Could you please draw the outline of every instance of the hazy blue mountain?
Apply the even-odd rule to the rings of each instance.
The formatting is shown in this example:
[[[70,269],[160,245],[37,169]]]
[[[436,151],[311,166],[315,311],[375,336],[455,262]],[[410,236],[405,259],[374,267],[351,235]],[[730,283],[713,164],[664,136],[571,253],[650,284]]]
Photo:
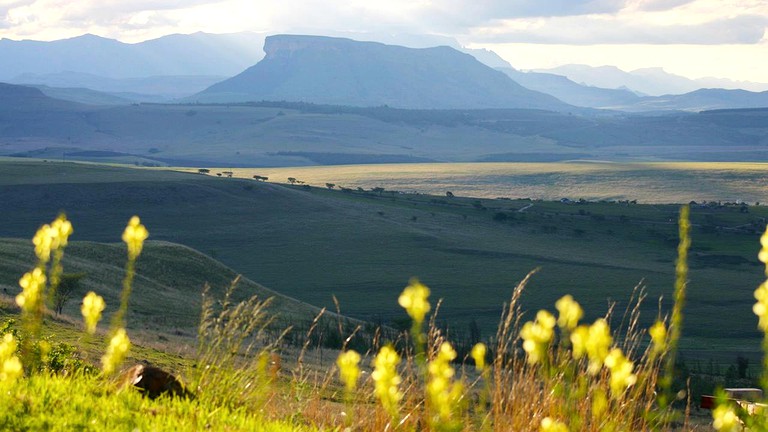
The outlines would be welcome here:
[[[47,74],[34,74],[28,73],[20,75],[7,81],[14,84],[27,85],[41,85],[56,88],[86,88],[111,94],[131,101],[154,102],[167,101],[191,95],[203,90],[213,84],[227,78],[223,76],[152,76],[136,78],[110,78],[87,73],[73,72],[62,72]]]
[[[622,107],[626,110],[642,111],[661,110],[673,110],[700,111],[720,109],[735,109],[768,107],[768,91],[758,93],[744,90],[720,89],[700,89],[692,92],[680,95],[668,95],[656,97],[646,97],[630,106]]]
[[[594,67],[586,65],[575,65],[571,64],[549,69],[538,69],[534,72],[550,73],[565,76],[578,83],[590,86],[612,89],[627,89],[651,96],[657,96],[688,93],[699,89],[707,88],[744,89],[754,91],[768,91],[768,83],[757,83],[714,78],[703,78],[694,80],[681,76],[669,73],[660,68],[645,68],[627,72],[613,66]]]
[[[7,39],[0,40],[0,80],[6,81],[23,74],[54,74],[67,71],[89,74],[112,78],[130,78],[163,75],[184,75],[233,76],[262,58],[263,34],[254,33],[215,34],[196,33],[189,35],[171,35],[134,44],[130,44],[89,34],[73,38],[48,42],[24,40],[18,41]]]
[[[264,44],[265,58],[239,75],[212,86],[187,100],[207,102],[227,102],[273,100],[298,101],[337,105],[366,106],[378,106],[385,105],[402,108],[531,108],[555,110],[566,110],[574,108],[551,96],[524,88],[502,73],[481,63],[473,57],[446,46],[418,49],[348,39],[315,36],[279,35],[268,37]]]
[[[35,85],[34,87],[39,89],[47,96],[57,99],[85,104],[92,105],[127,105],[135,101],[107,93],[92,90],[87,88],[69,88],[51,87],[43,85]]]
[[[497,69],[506,74],[516,82],[529,89],[553,95],[562,101],[576,106],[609,109],[631,105],[642,99],[633,92],[622,89],[607,89],[579,84],[562,75],[534,72],[523,72],[509,67]]]
[[[0,112],[16,111],[23,112],[34,111],[38,110],[42,112],[50,111],[71,110],[79,108],[78,104],[53,98],[44,94],[40,89],[26,86],[14,85],[0,82]]]

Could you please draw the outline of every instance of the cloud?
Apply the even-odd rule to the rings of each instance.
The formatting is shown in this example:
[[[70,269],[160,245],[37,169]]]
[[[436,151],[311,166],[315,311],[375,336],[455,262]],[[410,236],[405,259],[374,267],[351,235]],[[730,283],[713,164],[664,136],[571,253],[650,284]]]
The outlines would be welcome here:
[[[198,31],[221,33],[244,31],[330,33],[336,32],[438,34],[456,37],[465,43],[502,42],[552,44],[681,44],[754,43],[762,39],[768,24],[768,8],[764,0],[730,0],[726,9],[719,0],[342,0],[0,0],[0,28],[5,28],[2,36],[17,38],[57,39],[91,33],[127,41],[145,40],[171,33],[190,33]]]
[[[635,7],[639,10],[648,11],[665,11],[676,8],[680,6],[695,2],[697,0],[640,0],[635,3],[630,3],[630,5]]]
[[[577,45],[612,44],[650,44],[654,45],[675,44],[709,45],[724,44],[756,44],[762,40],[768,27],[768,15],[744,15],[731,18],[723,18],[696,24],[657,24],[624,19],[610,18],[597,16],[577,17],[562,17],[543,20],[520,20],[496,23],[496,25],[476,30],[470,37],[474,42],[504,43],[572,44]]]

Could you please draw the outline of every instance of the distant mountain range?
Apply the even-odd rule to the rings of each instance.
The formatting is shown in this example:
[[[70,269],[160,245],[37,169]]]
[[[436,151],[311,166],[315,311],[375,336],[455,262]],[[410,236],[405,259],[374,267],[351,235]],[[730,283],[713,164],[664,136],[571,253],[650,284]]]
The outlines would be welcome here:
[[[536,69],[531,72],[549,73],[564,76],[577,83],[600,88],[630,90],[646,96],[678,95],[706,88],[741,89],[756,92],[768,91],[768,83],[760,83],[714,78],[691,79],[666,72],[661,68],[645,68],[627,72],[613,66],[594,67],[585,65],[575,65],[571,64],[549,69]]]
[[[376,40],[407,47],[318,36],[273,36],[268,41],[263,33],[210,34],[196,33],[188,35],[171,35],[140,43],[130,44],[91,35],[50,42],[0,40],[0,81],[34,86],[50,97],[94,105],[116,105],[140,102],[209,101],[227,102],[269,100],[303,101],[312,103],[415,108],[536,108],[571,112],[581,107],[641,113],[663,111],[768,107],[768,84],[712,79],[692,80],[653,68],[626,72],[611,66],[595,68],[581,65],[569,65],[546,71],[520,71],[490,50],[464,48],[453,38],[431,35],[348,34],[353,37],[372,41]],[[743,86],[754,91],[733,90]]]
[[[461,108],[529,108],[565,111],[575,109],[549,95],[524,88],[501,73],[483,64],[473,57],[446,46],[419,49],[339,38],[315,36],[277,35],[266,38],[264,49],[266,56],[260,62],[234,77],[216,84],[188,99],[189,101],[210,102],[281,101],[297,101],[336,105],[367,106],[388,106],[400,108],[438,109]]]
[[[188,35],[172,35],[134,44],[130,44],[89,34],[73,38],[49,42],[0,39],[0,81],[13,81],[25,74],[43,75],[73,72],[117,79],[142,78],[153,76],[187,76],[196,75],[219,76],[232,76],[258,61],[263,56],[262,48],[265,35],[256,33],[212,34],[197,33]]]

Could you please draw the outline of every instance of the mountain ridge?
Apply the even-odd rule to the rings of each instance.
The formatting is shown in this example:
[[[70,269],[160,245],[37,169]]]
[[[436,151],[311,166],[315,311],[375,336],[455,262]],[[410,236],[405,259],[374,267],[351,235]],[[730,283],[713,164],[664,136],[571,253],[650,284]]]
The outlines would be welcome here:
[[[240,74],[212,86],[187,100],[205,102],[236,102],[276,100],[357,106],[391,106],[401,108],[529,108],[561,111],[575,109],[552,96],[526,89],[499,72],[483,64],[470,55],[446,46],[418,49],[372,42],[362,42],[349,39],[299,35],[274,35],[266,38],[263,59]]]

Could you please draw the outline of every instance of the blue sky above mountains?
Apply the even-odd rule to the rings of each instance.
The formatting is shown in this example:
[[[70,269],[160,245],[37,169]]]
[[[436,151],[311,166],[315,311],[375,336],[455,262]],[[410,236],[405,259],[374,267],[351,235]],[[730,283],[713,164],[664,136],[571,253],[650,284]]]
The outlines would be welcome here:
[[[691,77],[715,76],[741,80],[768,82],[768,0],[371,0],[4,0],[0,0],[0,38],[52,40],[92,33],[126,42],[137,42],[173,33],[258,31],[272,33],[345,34],[366,33],[435,34],[453,37],[467,47],[493,49],[517,68],[545,68],[570,63],[581,63],[596,66],[610,64],[626,70],[647,67],[664,67],[667,71]]]

